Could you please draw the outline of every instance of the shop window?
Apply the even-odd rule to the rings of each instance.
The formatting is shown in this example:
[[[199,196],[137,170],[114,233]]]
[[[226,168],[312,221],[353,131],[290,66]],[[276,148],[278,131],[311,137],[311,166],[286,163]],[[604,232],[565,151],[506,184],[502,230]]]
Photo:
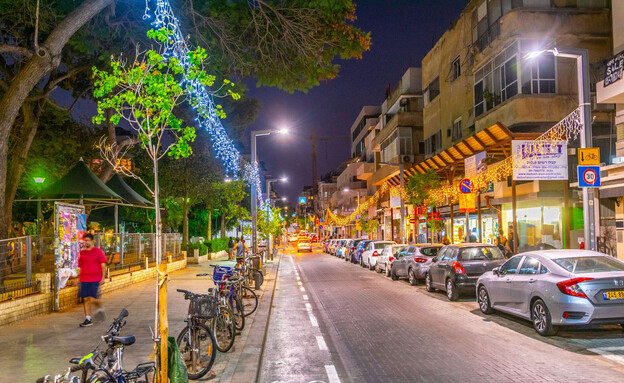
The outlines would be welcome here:
[[[460,57],[458,56],[452,61],[451,66],[451,81],[455,80],[461,76],[461,70]]]

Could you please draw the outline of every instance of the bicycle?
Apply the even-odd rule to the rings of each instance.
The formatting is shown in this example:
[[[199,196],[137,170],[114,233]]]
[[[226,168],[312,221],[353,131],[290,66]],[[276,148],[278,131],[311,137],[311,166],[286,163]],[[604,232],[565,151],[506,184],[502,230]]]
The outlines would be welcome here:
[[[244,284],[245,280],[243,274],[245,269],[226,267],[228,266],[210,265],[211,267],[215,268],[215,272],[213,272],[213,281],[215,284],[226,278],[232,281],[232,277],[237,279],[234,283],[230,285],[230,291],[228,294],[228,301],[232,307],[232,311],[236,316],[238,311],[241,311],[244,317],[248,316],[256,311],[258,304],[258,298],[256,293],[249,287]],[[237,329],[241,331],[244,326],[244,322],[241,326],[237,325]],[[202,274],[197,274],[198,277],[207,276],[210,274],[204,273]],[[242,308],[238,310],[238,305]],[[237,297],[239,301],[235,301]]]
[[[204,294],[195,294],[189,291],[181,289],[176,290],[185,294],[184,299],[190,300],[187,318],[185,321],[187,325],[179,334],[176,340],[187,369],[189,379],[197,380],[204,376],[210,370],[214,363],[216,356],[217,343],[214,335],[211,329],[203,323],[216,315],[217,307],[217,303],[212,296]],[[206,354],[202,353],[205,349]]]
[[[236,322],[227,302],[221,298],[221,291],[217,288],[209,288],[209,294],[215,298],[218,302],[216,315],[212,319],[211,328],[215,336],[217,347],[218,350],[225,353],[231,349],[234,343],[236,332]],[[225,275],[220,266],[214,265],[210,265],[215,268],[213,275],[213,280],[215,283],[224,279]]]
[[[242,281],[242,277],[239,277],[235,280],[231,279],[236,277],[231,267],[210,265],[215,268],[213,275],[213,282],[218,291],[217,292],[217,298],[222,305],[227,304],[231,312],[232,312],[236,330],[241,331],[244,329],[245,323],[244,307],[241,299],[238,294],[238,290],[236,286]],[[199,277],[206,276],[210,274],[204,273],[195,275]]]

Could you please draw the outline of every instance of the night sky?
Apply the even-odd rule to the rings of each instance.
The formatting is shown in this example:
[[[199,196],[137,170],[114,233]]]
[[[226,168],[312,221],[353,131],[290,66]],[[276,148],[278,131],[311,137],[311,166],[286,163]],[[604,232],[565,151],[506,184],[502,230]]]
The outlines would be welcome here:
[[[276,183],[272,186],[281,194],[287,196],[289,204],[293,205],[303,186],[312,184],[312,173],[310,136],[312,131],[316,127],[318,138],[331,137],[330,142],[318,142],[318,177],[334,169],[350,157],[350,128],[363,105],[380,105],[385,98],[386,85],[395,86],[407,68],[411,66],[419,67],[422,59],[467,4],[469,0],[397,0],[375,1],[356,0],[356,25],[364,31],[370,31],[372,43],[369,51],[365,52],[361,60],[337,61],[341,66],[338,78],[325,82],[306,93],[289,94],[274,88],[256,88],[254,82],[249,82],[249,97],[256,98],[263,104],[258,117],[248,130],[279,128],[286,127],[290,129],[289,137],[274,135],[258,138],[258,159],[265,162],[268,174],[276,177],[286,176],[290,179],[287,184]]]

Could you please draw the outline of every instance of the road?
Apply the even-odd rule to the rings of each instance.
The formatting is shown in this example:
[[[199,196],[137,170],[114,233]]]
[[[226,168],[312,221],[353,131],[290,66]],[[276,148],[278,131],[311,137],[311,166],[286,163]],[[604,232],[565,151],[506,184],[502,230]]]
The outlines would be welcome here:
[[[443,293],[427,293],[423,286],[411,286],[405,281],[396,281],[330,255],[317,252],[302,254],[285,254],[280,263],[259,382],[450,382],[620,382],[624,376],[624,334],[618,325],[596,329],[559,331],[558,336],[546,338],[537,335],[529,323],[503,314],[482,315],[473,297],[463,297],[457,302],[449,302]]]

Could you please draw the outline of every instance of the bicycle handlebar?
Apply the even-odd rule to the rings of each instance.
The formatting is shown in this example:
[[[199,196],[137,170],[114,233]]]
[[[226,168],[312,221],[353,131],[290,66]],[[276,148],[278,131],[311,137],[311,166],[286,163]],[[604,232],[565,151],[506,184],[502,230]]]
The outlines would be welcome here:
[[[197,277],[209,276],[211,274],[206,273],[202,273],[200,274],[196,274]]]

